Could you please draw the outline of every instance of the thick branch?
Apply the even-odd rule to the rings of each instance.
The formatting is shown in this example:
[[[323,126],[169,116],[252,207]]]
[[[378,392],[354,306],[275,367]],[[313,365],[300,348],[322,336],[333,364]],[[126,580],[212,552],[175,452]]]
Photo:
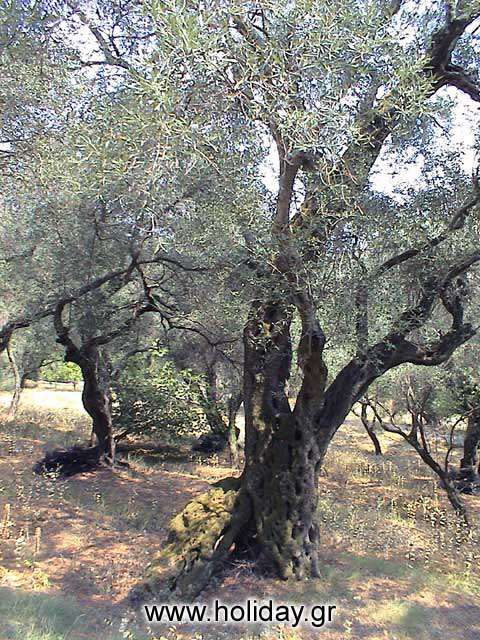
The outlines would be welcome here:
[[[103,276],[96,278],[70,293],[60,296],[55,301],[42,305],[39,303],[40,308],[36,311],[16,318],[6,323],[0,330],[0,353],[6,348],[9,338],[16,330],[27,327],[37,321],[55,314],[58,305],[63,305],[63,307],[92,291],[96,290],[108,282],[117,278],[123,278],[131,271],[131,265],[127,268],[109,272]]]
[[[456,211],[447,227],[443,232],[427,241],[419,247],[409,249],[388,259],[373,272],[371,278],[375,279],[380,277],[394,267],[404,263],[413,258],[427,251],[436,247],[451,237],[454,232],[463,228],[467,218],[472,209],[480,203],[480,189],[478,172],[478,168],[473,177],[475,194],[470,198]]]
[[[65,360],[68,362],[72,362],[81,367],[83,362],[83,355],[79,346],[74,342],[70,336],[70,328],[65,325],[62,318],[63,311],[68,303],[62,301],[57,304],[55,310],[53,320],[54,326],[57,336],[57,342],[65,347]]]
[[[108,273],[92,280],[71,292],[63,295],[59,294],[55,300],[37,303],[37,310],[20,316],[4,324],[0,329],[0,353],[5,350],[10,336],[18,329],[25,328],[42,319],[54,315],[58,305],[66,305],[101,287],[105,284],[118,279],[122,286],[131,278],[133,271],[137,265],[142,265],[163,263],[187,271],[206,271],[205,267],[198,267],[184,263],[179,257],[172,257],[158,251],[151,259],[141,259],[134,253],[128,266]]]
[[[466,71],[457,65],[449,64],[446,67],[438,84],[439,87],[446,85],[453,86],[469,96],[473,100],[480,103],[480,85],[472,77],[468,75]]]
[[[450,84],[467,93],[473,99],[478,101],[480,89],[464,70],[451,62],[451,56],[459,39],[470,24],[480,16],[480,8],[466,13],[458,18],[453,18],[448,12],[446,23],[434,33],[423,70],[426,77],[432,79],[430,96],[443,86]],[[354,142],[350,148],[344,153],[343,160],[344,166],[339,177],[348,183],[353,179],[354,185],[358,187],[362,185],[366,179],[371,168],[379,155],[385,141],[392,131],[397,122],[398,112],[394,107],[389,109],[385,112],[380,104],[378,109],[369,116],[360,114],[360,121],[364,122],[359,138],[360,142]],[[360,172],[356,169],[359,162],[362,166]]]
[[[426,366],[438,365],[446,361],[456,349],[474,336],[478,331],[469,323],[464,324],[457,306],[462,304],[459,296],[444,307],[452,316],[452,328],[436,342],[423,346],[414,343],[407,339],[408,335],[423,326],[431,316],[436,301],[445,297],[446,293],[452,282],[480,261],[480,253],[474,253],[450,268],[446,273],[431,280],[425,285],[424,292],[418,304],[402,313],[382,340],[368,349],[364,355],[353,359],[343,368],[327,390],[318,428],[334,429],[340,425],[355,402],[359,401],[373,381],[391,369],[405,363],[410,363]]]

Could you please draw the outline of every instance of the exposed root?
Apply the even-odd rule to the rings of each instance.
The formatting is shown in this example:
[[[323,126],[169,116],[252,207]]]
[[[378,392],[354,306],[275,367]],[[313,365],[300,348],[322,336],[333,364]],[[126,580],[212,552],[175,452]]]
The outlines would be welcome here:
[[[102,457],[98,447],[87,447],[75,446],[69,449],[61,450],[59,449],[46,453],[45,457],[36,463],[32,469],[39,474],[54,473],[62,477],[70,477],[80,473],[96,470],[104,466],[112,467],[113,465],[107,460]],[[118,462],[114,463],[123,466],[129,466],[126,462]]]
[[[177,598],[192,599],[204,589],[213,575],[220,571],[226,559],[234,551],[236,541],[246,526],[250,517],[250,505],[239,490],[239,479],[229,478],[215,485],[211,489],[188,504],[183,511],[171,521],[169,534],[165,548],[147,569],[144,581],[134,591],[132,598],[137,601],[145,601],[151,595],[161,595],[162,599]]]
[[[449,475],[450,480],[452,481],[457,491],[460,493],[471,495],[480,495],[480,475],[475,468],[468,467],[457,470],[450,470]]]
[[[480,495],[480,476],[472,478],[460,478],[455,482],[455,486],[458,492],[469,495]]]

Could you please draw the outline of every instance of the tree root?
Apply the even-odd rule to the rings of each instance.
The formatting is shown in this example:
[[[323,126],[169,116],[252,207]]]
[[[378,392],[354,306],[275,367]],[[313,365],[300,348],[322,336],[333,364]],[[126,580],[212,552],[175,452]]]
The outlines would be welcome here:
[[[457,491],[462,494],[473,495],[480,495],[480,475],[475,468],[462,468],[459,470],[450,470],[449,474],[449,478],[453,483]]]
[[[193,599],[206,587],[212,576],[221,570],[227,557],[234,551],[237,540],[245,529],[251,514],[249,500],[245,498],[239,488],[239,479],[229,478],[214,485],[211,489],[188,504],[183,511],[171,521],[169,533],[165,547],[147,569],[143,582],[135,588],[131,595],[135,602],[144,601],[152,595],[167,600],[172,598]]]
[[[104,466],[112,467],[113,465],[104,460],[101,455],[98,447],[87,447],[75,446],[71,448],[63,450],[58,449],[46,453],[45,457],[36,463],[33,468],[34,472],[40,474],[54,473],[61,477],[70,477],[80,473],[96,470]],[[118,462],[114,463],[127,468],[129,465],[125,462]]]
[[[462,479],[460,478],[455,482],[455,486],[458,492],[469,495],[480,495],[480,475],[475,478]]]

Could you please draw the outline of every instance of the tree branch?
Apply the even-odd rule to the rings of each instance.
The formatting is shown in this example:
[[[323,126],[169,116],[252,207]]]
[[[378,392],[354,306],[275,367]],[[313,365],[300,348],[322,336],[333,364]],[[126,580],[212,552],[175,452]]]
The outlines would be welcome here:
[[[135,70],[129,63],[118,55],[118,51],[112,51],[111,47],[102,33],[100,29],[91,22],[86,14],[79,6],[76,0],[65,0],[70,9],[77,15],[79,19],[89,30],[95,38],[105,58],[105,64],[122,68],[133,74]],[[95,62],[91,64],[102,64],[99,62]]]
[[[390,258],[378,267],[369,278],[376,279],[380,277],[393,267],[400,265],[426,251],[435,248],[449,238],[454,232],[463,228],[467,218],[472,209],[480,203],[479,167],[478,166],[473,176],[474,195],[456,211],[447,227],[442,233],[427,241],[419,247],[415,248],[411,248]]]
[[[447,272],[429,280],[424,286],[424,292],[418,304],[402,313],[382,340],[369,348],[363,355],[354,357],[340,372],[325,393],[323,409],[323,418],[328,417],[328,424],[319,424],[319,428],[334,429],[341,424],[351,408],[366,392],[371,383],[387,371],[405,363],[410,363],[426,366],[438,365],[446,361],[457,348],[469,340],[478,332],[470,323],[463,324],[463,314],[460,319],[458,306],[461,302],[460,296],[448,302],[446,308],[452,316],[452,325],[450,330],[436,342],[423,346],[414,343],[407,339],[408,334],[421,328],[431,316],[436,300],[445,298],[453,280],[463,274],[474,265],[480,262],[480,253],[475,253],[468,256],[462,261],[452,266]]]

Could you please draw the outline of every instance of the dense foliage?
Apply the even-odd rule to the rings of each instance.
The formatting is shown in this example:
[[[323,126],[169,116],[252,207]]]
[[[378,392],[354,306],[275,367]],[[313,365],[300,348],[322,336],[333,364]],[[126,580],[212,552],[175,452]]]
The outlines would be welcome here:
[[[189,370],[177,370],[172,362],[164,358],[164,354],[156,354],[146,357],[138,356],[130,359],[114,387],[113,420],[117,436],[145,437],[161,441],[197,436],[208,429],[202,407],[202,378]]]

